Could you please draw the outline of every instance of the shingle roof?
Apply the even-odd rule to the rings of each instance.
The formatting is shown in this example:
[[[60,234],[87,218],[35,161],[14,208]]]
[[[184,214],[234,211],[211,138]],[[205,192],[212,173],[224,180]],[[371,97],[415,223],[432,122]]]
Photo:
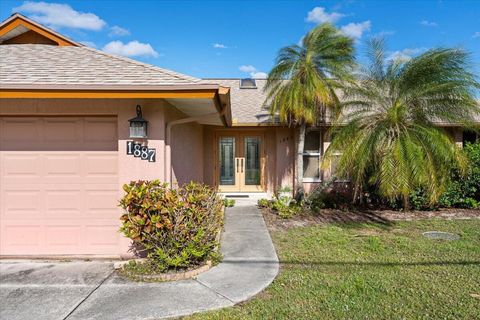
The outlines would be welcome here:
[[[201,83],[207,83],[218,84],[226,87],[230,87],[231,106],[232,114],[232,124],[248,124],[255,125],[263,123],[264,124],[275,124],[271,117],[268,108],[265,104],[266,94],[263,89],[264,89],[266,83],[266,79],[256,79],[257,89],[250,88],[240,89],[240,79],[203,79]]]
[[[12,85],[19,84],[72,85],[170,85],[199,83],[199,79],[122,57],[112,55],[87,47],[40,45],[42,44],[13,44],[11,45],[0,45],[0,85],[5,84]]]
[[[266,83],[266,79],[256,79],[257,89],[240,89],[240,79],[231,79],[211,78],[209,79],[203,79],[202,83],[218,84],[226,87],[230,87],[232,118],[232,123],[235,124],[255,125],[264,124],[279,125],[278,119],[273,120],[265,103],[267,95],[263,90]],[[478,114],[474,117],[474,121],[480,123],[480,114]],[[327,117],[331,116],[327,110]],[[446,125],[443,122],[438,124]]]

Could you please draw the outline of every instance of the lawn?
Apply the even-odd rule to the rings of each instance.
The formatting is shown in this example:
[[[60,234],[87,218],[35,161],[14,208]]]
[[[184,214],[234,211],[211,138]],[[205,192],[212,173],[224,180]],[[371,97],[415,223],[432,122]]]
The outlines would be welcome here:
[[[272,235],[281,263],[281,272],[272,284],[263,292],[251,300],[235,307],[191,316],[187,319],[480,319],[480,220],[428,220],[408,222],[397,222],[391,225],[366,224],[319,225],[274,231]],[[430,240],[423,237],[422,232],[431,230],[454,232],[461,235],[461,239],[456,241]]]

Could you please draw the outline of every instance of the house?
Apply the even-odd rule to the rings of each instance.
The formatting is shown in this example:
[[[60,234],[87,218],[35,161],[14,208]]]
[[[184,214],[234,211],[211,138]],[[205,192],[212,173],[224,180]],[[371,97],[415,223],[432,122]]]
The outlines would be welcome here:
[[[159,179],[173,185],[186,183],[192,180],[207,183],[226,193],[271,193],[281,186],[292,186],[294,181],[295,145],[295,129],[286,127],[271,117],[265,104],[264,80],[240,79],[199,79],[122,57],[114,56],[82,45],[19,14],[15,14],[0,24],[0,256],[78,256],[87,255],[115,257],[127,254],[129,241],[118,232],[120,211],[117,200],[123,195],[122,185],[132,180],[145,179]],[[330,170],[321,171],[319,165],[322,154],[330,142],[325,128],[314,128],[307,133],[304,152],[305,188],[309,190],[321,181],[329,178]],[[448,128],[458,143],[462,142],[462,130]]]

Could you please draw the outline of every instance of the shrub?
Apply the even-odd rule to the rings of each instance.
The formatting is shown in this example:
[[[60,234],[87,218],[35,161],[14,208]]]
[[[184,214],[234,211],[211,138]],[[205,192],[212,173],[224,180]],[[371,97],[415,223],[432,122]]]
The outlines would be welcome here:
[[[467,175],[462,177],[456,172],[452,172],[452,180],[447,189],[440,199],[439,204],[444,207],[476,208],[480,208],[480,143],[468,143],[464,148],[470,162],[470,167]]]
[[[336,183],[333,181],[328,182],[318,186],[309,194],[307,196],[305,200],[305,206],[309,208],[313,212],[317,213],[322,209],[328,208],[329,209],[345,209],[351,207],[351,200],[349,196],[350,191],[348,184],[343,183],[341,184]]]
[[[235,200],[234,199],[224,198],[223,203],[224,201],[224,206],[227,207],[234,207],[235,203]]]
[[[283,218],[284,219],[288,219],[293,217],[300,213],[302,209],[302,207],[298,205],[291,203],[290,205],[286,206],[281,206],[281,207],[277,209],[279,217]]]
[[[480,208],[480,143],[466,145],[464,150],[469,160],[469,169],[467,174],[462,176],[454,170],[451,174],[451,180],[447,187],[446,191],[441,196],[438,203],[433,205],[429,203],[428,197],[422,188],[417,188],[409,194],[409,202],[412,208],[416,210],[433,210],[439,207],[472,208]],[[388,202],[389,207],[395,209],[401,209],[403,206],[401,199]]]
[[[263,208],[271,207],[270,206],[270,200],[263,198],[261,200],[260,198],[257,202],[258,207]]]
[[[302,210],[302,206],[298,204],[289,196],[278,196],[273,199],[269,204],[272,210],[276,211],[278,215],[282,218],[286,219],[291,218],[296,215]]]
[[[425,191],[421,188],[417,188],[411,192],[409,196],[409,203],[412,208],[416,210],[420,210],[422,211],[429,210],[433,210],[437,208],[437,205],[433,205],[431,204],[427,195]],[[399,202],[401,202],[400,199]]]
[[[170,189],[167,185],[156,180],[153,181],[133,181],[122,186],[126,194],[120,201],[120,205],[126,212],[121,216],[122,224],[120,231],[133,241],[134,245],[141,246],[146,250],[148,259],[155,263],[158,271],[164,271],[170,269],[186,268],[203,263],[213,255],[218,245],[218,236],[223,224],[223,203],[214,190],[208,186],[192,182],[176,189]]]
[[[288,186],[281,186],[277,188],[276,194],[277,198],[278,196],[282,196],[292,195],[292,189],[291,187],[287,185]]]
[[[285,193],[292,192],[292,188],[291,187],[287,185],[288,186],[283,186],[279,188],[278,187],[278,192],[281,193]]]

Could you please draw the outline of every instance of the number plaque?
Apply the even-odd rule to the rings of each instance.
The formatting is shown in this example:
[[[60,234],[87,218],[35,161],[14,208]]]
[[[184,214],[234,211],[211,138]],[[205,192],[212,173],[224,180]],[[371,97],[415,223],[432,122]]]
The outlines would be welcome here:
[[[127,145],[126,152],[127,155],[132,155],[137,158],[139,158],[142,160],[148,160],[148,162],[155,162],[156,160],[156,149],[152,148],[149,148],[133,141],[127,141]]]

